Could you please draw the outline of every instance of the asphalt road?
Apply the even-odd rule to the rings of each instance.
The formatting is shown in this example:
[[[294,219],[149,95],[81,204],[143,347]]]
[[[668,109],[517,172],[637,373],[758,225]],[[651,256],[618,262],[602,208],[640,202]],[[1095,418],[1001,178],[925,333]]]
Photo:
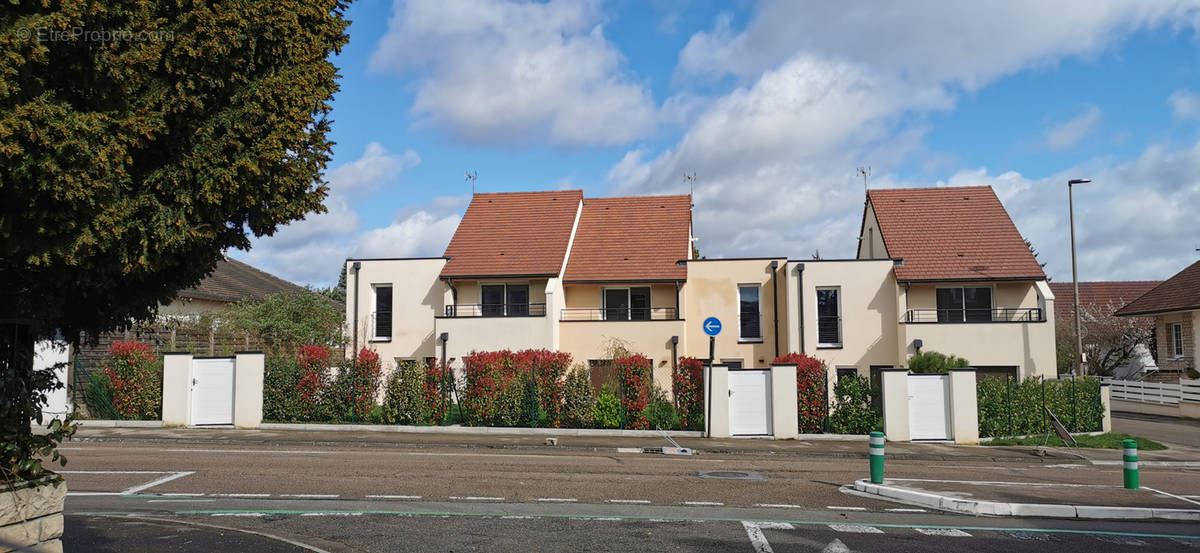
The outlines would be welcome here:
[[[166,445],[127,443],[81,443],[63,447],[71,462],[65,471],[68,486],[66,550],[71,551],[589,551],[669,550],[676,551],[1044,551],[1052,547],[1064,551],[1176,551],[1200,547],[1200,531],[1188,524],[962,517],[847,493],[842,487],[866,475],[866,460],[789,458],[766,455],[704,455],[688,457],[548,450],[535,452],[455,448],[252,447],[244,444]],[[1116,469],[1081,465],[1070,469],[1033,463],[890,461],[888,477],[1031,482],[1108,482]],[[1143,480],[1164,486],[1194,475],[1194,471],[1165,468],[1143,471]],[[720,476],[752,479],[702,478],[713,471]]]
[[[1113,412],[1113,430],[1119,432],[1142,437],[1168,444],[1174,444],[1200,448],[1200,420],[1195,420],[1120,412]]]

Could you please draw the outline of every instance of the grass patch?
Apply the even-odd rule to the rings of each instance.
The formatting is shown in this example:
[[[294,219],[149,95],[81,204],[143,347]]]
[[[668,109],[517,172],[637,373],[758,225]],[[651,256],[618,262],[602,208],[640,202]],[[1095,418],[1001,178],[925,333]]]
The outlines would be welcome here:
[[[1139,450],[1153,451],[1168,449],[1165,445],[1148,439],[1132,436],[1122,433],[1105,433],[1098,435],[1079,435],[1075,437],[1079,447],[1090,448],[1117,449],[1123,448],[1123,440],[1128,439],[1136,440]],[[1030,436],[1023,438],[996,438],[982,445],[990,446],[1042,446],[1045,436]],[[1046,446],[1061,447],[1066,445],[1058,436],[1052,434],[1046,442]]]

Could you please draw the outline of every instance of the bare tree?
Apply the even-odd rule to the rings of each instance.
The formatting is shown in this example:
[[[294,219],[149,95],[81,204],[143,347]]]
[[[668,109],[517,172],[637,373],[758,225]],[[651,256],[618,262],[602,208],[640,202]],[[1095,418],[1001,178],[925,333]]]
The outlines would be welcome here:
[[[1084,350],[1089,361],[1087,365],[1091,373],[1102,376],[1112,376],[1115,369],[1128,362],[1138,344],[1150,347],[1154,329],[1154,319],[1143,317],[1117,317],[1112,314],[1122,306],[1111,302],[1104,305],[1081,305],[1081,320]],[[1069,372],[1074,363],[1074,343],[1075,337],[1073,321],[1069,318],[1056,321],[1056,340],[1058,355],[1059,372]]]

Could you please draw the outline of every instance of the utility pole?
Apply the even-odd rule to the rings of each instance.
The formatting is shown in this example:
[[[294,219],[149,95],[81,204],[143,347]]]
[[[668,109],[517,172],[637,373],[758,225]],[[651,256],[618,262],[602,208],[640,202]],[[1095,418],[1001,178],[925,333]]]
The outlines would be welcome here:
[[[1076,374],[1082,376],[1086,374],[1084,363],[1081,328],[1076,247],[1073,208],[1073,185],[1090,183],[1091,179],[1072,179],[1068,181],[1070,234],[1072,262],[1074,313],[1074,317],[1076,340]]]

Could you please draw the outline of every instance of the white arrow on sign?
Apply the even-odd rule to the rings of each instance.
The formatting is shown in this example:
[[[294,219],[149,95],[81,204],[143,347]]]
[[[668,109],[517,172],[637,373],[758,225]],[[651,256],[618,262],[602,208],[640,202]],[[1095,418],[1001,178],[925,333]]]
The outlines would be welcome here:
[[[720,327],[719,323],[716,323],[716,321],[709,321],[705,326],[705,331],[713,332]]]

